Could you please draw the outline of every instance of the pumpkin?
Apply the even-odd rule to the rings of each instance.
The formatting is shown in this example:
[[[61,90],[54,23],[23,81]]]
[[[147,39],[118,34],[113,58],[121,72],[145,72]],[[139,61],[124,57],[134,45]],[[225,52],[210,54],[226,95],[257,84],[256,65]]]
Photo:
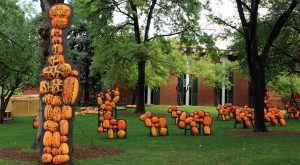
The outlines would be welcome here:
[[[117,125],[118,123],[119,122],[115,119],[111,119],[110,122],[111,125]]]
[[[190,117],[194,117],[194,113],[190,113],[189,116]]]
[[[104,120],[103,123],[103,128],[109,128],[110,126],[110,121],[108,120]]]
[[[56,17],[60,17],[67,18],[71,15],[71,8],[68,6],[64,4],[60,4],[52,6],[49,10],[49,17],[52,19]]]
[[[62,44],[54,44],[52,47],[52,53],[55,55],[59,55],[63,54],[64,50],[64,48]]]
[[[156,127],[151,127],[151,131],[150,131],[152,136],[155,137],[157,136],[157,132]]]
[[[41,161],[42,159],[42,163],[46,164],[47,163],[51,163],[52,159],[52,155],[47,153],[44,153],[42,156]]]
[[[199,129],[196,127],[192,127],[191,129],[191,133],[194,135],[198,135],[199,133]]]
[[[144,122],[146,127],[151,127],[152,125],[151,119],[147,118],[144,120]]]
[[[100,109],[105,110],[106,106],[107,105],[103,104],[100,106]]]
[[[167,111],[169,113],[173,112],[172,111],[170,107]]]
[[[104,121],[104,117],[99,117],[99,122],[103,122]]]
[[[111,108],[112,106],[112,109],[116,108],[116,106],[114,102],[111,102],[110,105]]]
[[[106,93],[105,95],[106,101],[110,102],[111,101],[111,97],[109,93]],[[106,103],[106,105],[107,105],[107,104]]]
[[[279,122],[281,126],[285,126],[286,124],[285,120],[283,119],[279,119]]]
[[[142,115],[138,118],[142,121],[144,121],[146,117],[145,114]]]
[[[105,120],[110,120],[111,118],[111,113],[105,113],[103,117],[104,117]]]
[[[57,94],[61,92],[63,88],[63,83],[61,79],[55,79],[51,81],[50,84],[50,88],[51,94],[55,95],[56,94]]]
[[[124,120],[118,120],[118,129],[121,130],[125,130],[126,128],[126,121]]]
[[[51,104],[53,107],[57,106],[61,106],[62,102],[60,96],[56,96],[58,95],[52,97],[54,98],[52,99]]]
[[[63,101],[65,104],[66,105],[73,105],[75,102],[77,98],[79,88],[79,84],[77,79],[73,77],[69,77],[64,80],[63,90],[62,95],[63,93]]]
[[[193,117],[189,117],[187,118],[183,121],[187,124],[191,122],[192,120],[193,122]]]
[[[183,111],[185,112],[181,112],[183,113],[181,114],[179,119],[182,121],[186,119],[187,115],[187,112]]]
[[[159,132],[161,136],[166,136],[168,132],[168,129],[166,128],[160,128],[160,132]]]
[[[205,116],[203,120],[203,124],[204,126],[208,126],[212,125],[212,120],[210,116]]]
[[[240,116],[236,116],[236,118],[235,118],[237,122],[240,122],[241,120]]]
[[[64,136],[68,135],[69,131],[69,124],[67,120],[61,120],[59,124],[60,130],[61,135]]]
[[[44,130],[52,132],[56,132],[58,129],[58,123],[57,123],[53,121],[48,120],[44,122]]]
[[[36,129],[38,128],[39,124],[38,120],[34,120],[33,123],[33,128]]]
[[[62,107],[61,118],[66,120],[71,119],[72,115],[72,107],[67,105],[65,105]]]
[[[167,122],[166,118],[159,118],[159,127],[162,128],[166,128],[167,126]]]
[[[69,23],[68,24],[68,19],[66,18],[55,17],[54,19],[53,17],[51,24],[53,29],[54,28],[63,29],[67,27]]]
[[[47,66],[49,67],[45,67],[42,71],[42,73],[45,78],[46,79],[50,80],[53,79],[53,75],[52,77],[53,73],[53,69],[52,66]]]
[[[63,55],[52,55],[54,56],[50,56],[48,59],[48,63],[52,66],[60,64],[63,64],[65,60]]]
[[[119,96],[120,94],[119,90],[114,90],[113,92],[114,96]]]
[[[203,129],[203,134],[206,135],[210,135],[211,133],[211,128],[208,126],[204,126]]]
[[[110,106],[106,106],[105,110],[108,111],[112,111],[112,107]]]
[[[125,130],[119,130],[117,133],[117,137],[120,139],[122,139],[126,137],[126,133]]]
[[[100,134],[101,133],[104,131],[104,128],[100,126],[100,128],[99,126],[97,130]]]
[[[67,155],[69,152],[69,147],[67,143],[61,143],[60,147],[59,148],[60,153],[63,155]]]
[[[44,147],[43,152],[46,153],[51,154],[51,147]]]
[[[56,107],[53,108],[53,121],[58,122],[59,123],[61,119],[62,115],[61,108],[56,106]]]
[[[52,139],[53,137],[51,132],[49,131],[45,131],[43,139],[43,143],[44,147],[51,147],[52,145]]]
[[[63,64],[58,64],[57,67],[58,73],[60,73],[60,76],[64,78],[68,77],[72,72],[71,70],[73,69],[71,68],[70,64],[66,63]]]
[[[60,139],[61,139],[61,143],[66,143],[68,141],[68,137],[66,136],[61,136]]]
[[[172,111],[171,116],[173,117],[171,118],[176,118],[177,116],[177,115],[176,111]]]
[[[77,70],[73,70],[72,69],[71,74],[73,77],[78,77],[79,74]]]
[[[59,149],[57,148],[52,148],[51,153],[53,156],[60,155],[61,154]]]
[[[50,92],[49,87],[49,82],[47,81],[41,81],[40,84],[40,90],[39,88],[40,94],[46,94]]]
[[[152,117],[152,113],[150,111],[146,111],[148,112],[145,112],[146,118],[150,118],[149,119]]]
[[[46,105],[45,108],[44,112],[44,116],[45,120],[52,120],[53,116],[53,109],[51,105]]]
[[[105,101],[105,105],[108,106],[110,106],[110,101]]]
[[[103,103],[103,101],[101,97],[98,97],[97,100],[98,105],[101,106]]]
[[[171,109],[173,111],[177,111],[177,107],[176,106],[172,106]]]
[[[189,123],[191,127],[196,127],[197,125],[195,121],[192,121]]]
[[[53,163],[56,164],[60,164],[67,163],[69,160],[69,155],[57,155],[53,157]]]
[[[53,28],[51,31],[51,37],[61,37],[62,35],[62,30],[61,29]]]
[[[120,96],[116,96],[113,98],[113,102],[116,103],[117,103],[120,98]]]
[[[158,117],[152,117],[151,120],[152,123],[157,123],[159,121]]]
[[[184,129],[186,125],[184,121],[179,121],[178,126],[179,128]]]
[[[250,128],[251,124],[251,122],[247,120],[247,121],[244,122],[244,124],[246,128]]]
[[[108,129],[107,136],[108,139],[113,139],[114,138],[114,134],[113,129]]]
[[[62,44],[63,41],[61,37],[56,37],[56,36],[52,38],[52,43],[53,45],[58,44]]]
[[[179,110],[177,111],[176,112],[177,115],[181,115],[182,113],[183,112]]]
[[[277,125],[278,124],[278,120],[274,119],[270,122],[272,122],[272,124]]]
[[[48,94],[44,96],[42,100],[43,100],[44,103],[48,105],[51,104],[53,97],[53,95],[49,94]]]

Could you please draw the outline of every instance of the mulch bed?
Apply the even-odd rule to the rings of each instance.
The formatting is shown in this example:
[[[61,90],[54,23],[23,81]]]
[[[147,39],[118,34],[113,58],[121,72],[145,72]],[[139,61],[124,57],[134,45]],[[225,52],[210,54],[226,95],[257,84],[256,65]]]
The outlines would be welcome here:
[[[91,159],[103,158],[108,157],[120,155],[124,153],[124,150],[116,149],[108,147],[75,147],[74,150],[74,159],[80,160]],[[23,152],[21,147],[17,147],[19,148],[9,148],[1,149],[0,147],[0,159],[6,160],[9,161],[31,162],[36,162],[38,161],[39,153],[37,152],[35,153]]]
[[[275,131],[259,132],[255,132],[251,130],[235,130],[231,131],[223,131],[223,134],[227,135],[231,135],[246,136],[251,136],[264,137],[268,136],[277,137],[284,137],[295,136],[299,136],[300,134],[300,132],[296,131]]]

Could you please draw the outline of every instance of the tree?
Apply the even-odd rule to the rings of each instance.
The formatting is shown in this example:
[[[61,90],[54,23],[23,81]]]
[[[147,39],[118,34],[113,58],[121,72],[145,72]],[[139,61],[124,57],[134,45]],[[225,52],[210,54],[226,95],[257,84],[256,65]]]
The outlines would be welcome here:
[[[278,16],[273,22],[269,22],[270,24],[270,28],[264,30],[267,35],[265,38],[258,34],[259,30],[259,14],[258,10],[261,5],[268,5],[270,1],[266,1],[254,0],[248,1],[236,0],[235,3],[236,3],[241,24],[241,28],[238,28],[218,18],[218,20],[227,25],[237,30],[244,39],[246,55],[246,60],[248,65],[251,82],[251,91],[253,94],[253,102],[255,113],[254,131],[260,132],[267,131],[264,121],[264,104],[263,102],[266,85],[266,67],[269,63],[268,59],[273,44],[290,17],[293,11],[300,2],[297,0],[293,0],[289,3],[287,7],[282,10]],[[273,5],[268,6],[272,9]]]
[[[193,37],[195,32],[194,28],[198,26],[199,14],[201,6],[200,2],[195,0],[186,1],[176,0],[169,0],[163,1],[153,0],[149,1],[143,0],[133,0],[91,1],[78,0],[74,2],[74,5],[78,7],[82,16],[83,14],[89,24],[89,29],[93,38],[97,41],[106,37],[106,41],[116,41],[122,32],[123,29],[128,29],[128,42],[123,44],[123,48],[132,50],[132,56],[134,57],[128,60],[136,63],[138,73],[137,76],[137,104],[136,113],[142,113],[145,111],[144,104],[145,80],[146,70],[146,64],[151,61],[151,55],[148,50],[150,43],[159,38],[175,35],[179,35],[185,39],[187,38],[182,36],[188,36]],[[114,20],[117,16],[121,19],[120,23],[115,23]],[[155,29],[153,36],[150,32],[151,28]]]
[[[0,4],[0,58],[0,99],[1,97],[0,106],[0,124],[3,123],[4,115],[6,109],[11,96],[15,93],[16,89],[21,88],[25,84],[32,84],[36,82],[36,72],[37,68],[35,67],[36,61],[36,47],[35,43],[37,42],[36,34],[34,30],[34,25],[32,21],[25,18],[24,12],[17,4],[18,0],[10,0],[8,1],[1,1]]]

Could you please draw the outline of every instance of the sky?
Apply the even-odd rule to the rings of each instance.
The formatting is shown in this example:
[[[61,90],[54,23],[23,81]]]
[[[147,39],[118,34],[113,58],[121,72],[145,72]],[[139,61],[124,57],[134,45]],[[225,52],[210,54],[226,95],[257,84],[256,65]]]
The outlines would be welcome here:
[[[210,5],[211,5],[213,13],[217,16],[225,20],[225,19],[229,19],[238,21],[237,16],[236,17],[237,11],[234,3],[230,0],[213,0]],[[205,15],[208,13],[204,11],[202,14],[200,22],[201,29],[208,34],[217,35],[223,32],[224,27],[221,27],[221,26],[214,23],[209,22]],[[229,46],[230,42],[230,38],[226,40],[224,39],[218,39],[216,43],[216,46],[221,49],[225,49]],[[41,12],[39,0],[36,2],[32,2],[32,0],[20,0],[20,3],[32,3],[37,12]],[[68,0],[65,0],[65,3],[68,3]],[[207,1],[205,0],[200,0],[203,1]],[[118,22],[118,20],[115,21]]]

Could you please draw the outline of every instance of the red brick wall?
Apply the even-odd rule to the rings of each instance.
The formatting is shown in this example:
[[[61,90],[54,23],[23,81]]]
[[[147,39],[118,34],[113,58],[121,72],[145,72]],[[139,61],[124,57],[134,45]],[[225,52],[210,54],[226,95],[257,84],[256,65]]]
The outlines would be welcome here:
[[[271,107],[278,108],[284,108],[285,105],[282,101],[282,97],[277,93],[273,91],[271,91],[270,94],[270,101]]]
[[[119,105],[126,105],[131,104],[131,103],[133,96],[131,89],[126,87],[119,87],[120,94],[120,98]]]
[[[163,105],[177,105],[177,94],[176,87],[178,83],[178,81],[177,77],[171,76],[170,76],[168,81],[166,85],[165,85],[160,88],[160,104]]]
[[[244,79],[241,75],[235,74],[234,74],[233,78],[233,82],[234,86],[233,87],[233,105],[236,105],[240,106],[249,105],[249,86],[248,81]]]
[[[39,94],[39,90],[38,87],[25,87],[27,88],[23,88],[23,93],[24,95],[28,95]]]
[[[215,88],[209,86],[204,83],[204,78],[198,78],[198,105],[204,106],[205,105],[209,105],[213,106],[214,105],[215,95]]]

